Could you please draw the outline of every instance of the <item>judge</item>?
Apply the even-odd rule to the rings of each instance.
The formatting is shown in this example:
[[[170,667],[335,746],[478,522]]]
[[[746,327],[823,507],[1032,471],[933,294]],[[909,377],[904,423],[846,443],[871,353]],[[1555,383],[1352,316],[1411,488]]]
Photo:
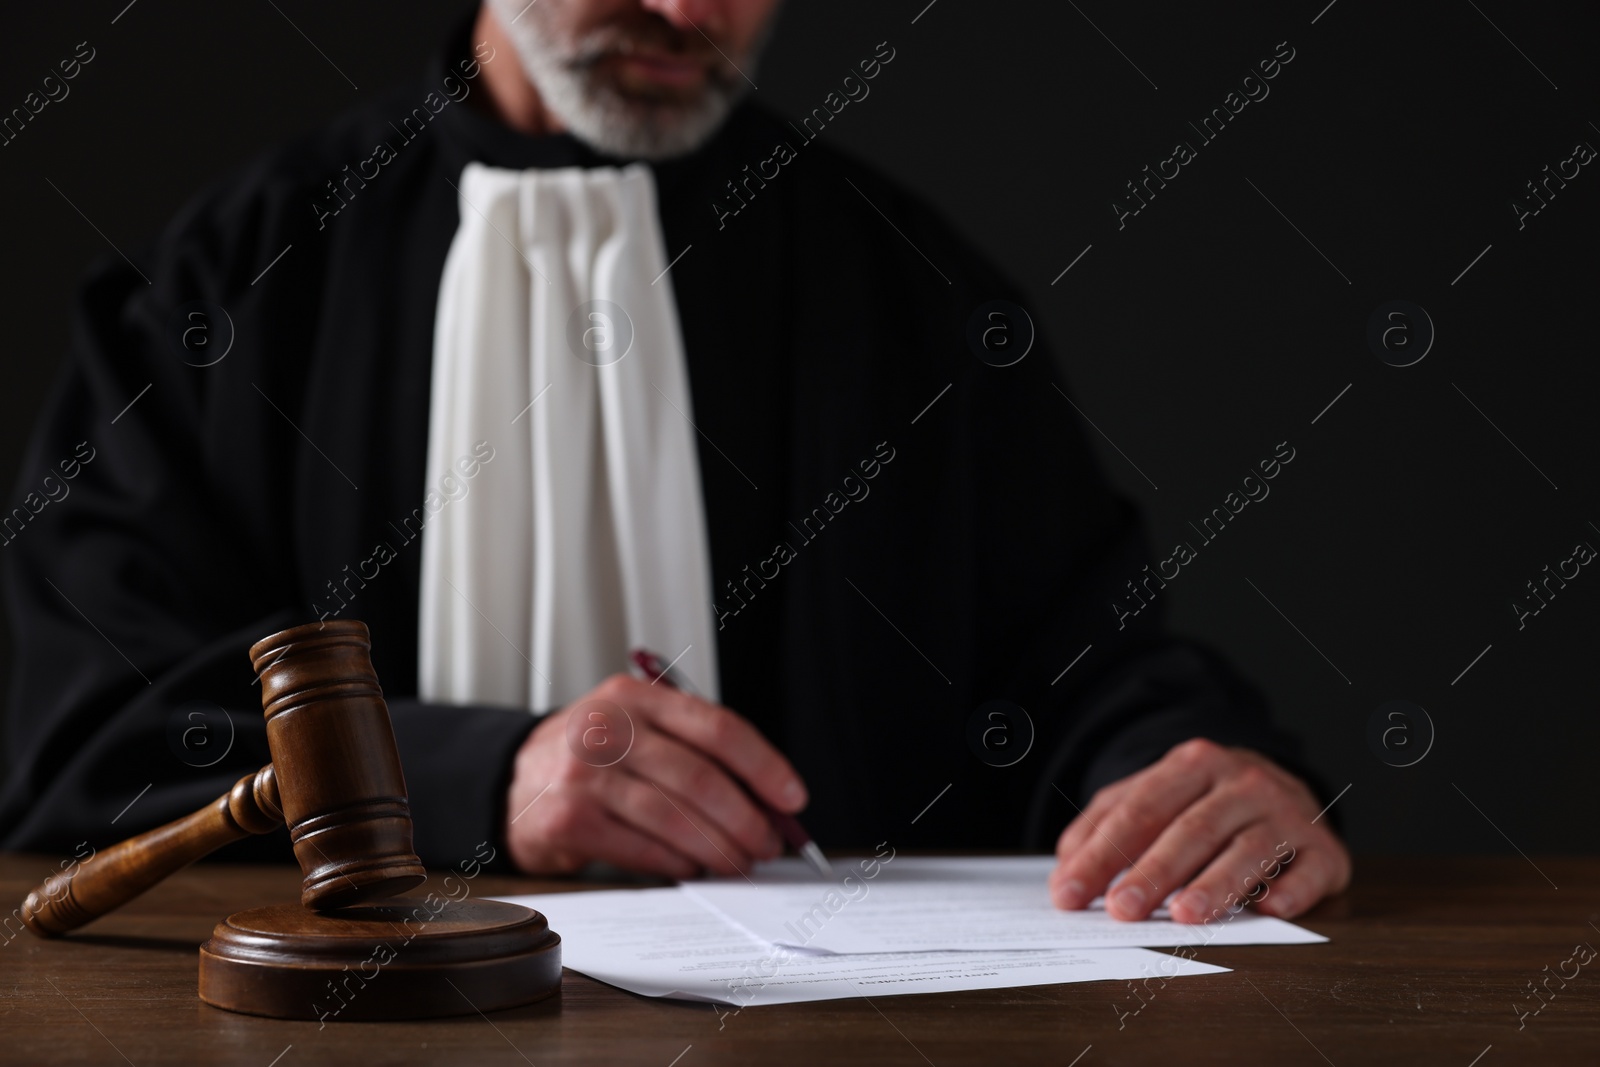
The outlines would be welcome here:
[[[18,650],[0,818],[4,847],[58,851],[107,842],[194,809],[270,758],[244,649],[263,635],[317,618],[366,621],[407,773],[420,855],[453,866],[488,841],[516,870],[569,873],[596,861],[673,877],[744,869],[782,847],[753,798],[798,813],[824,847],[1057,848],[1053,899],[1079,909],[1133,865],[1108,899],[1113,916],[1139,919],[1176,889],[1175,918],[1195,923],[1248,896],[1269,913],[1292,916],[1347,884],[1350,862],[1259,696],[1211,652],[1164,634],[1153,610],[1119,621],[1111,607],[1148,562],[1135,513],[1098,471],[1042,345],[1018,361],[980,359],[966,338],[974,312],[1017,291],[916,198],[744,96],[777,0],[486,0],[444,43],[428,75],[253,163],[201,193],[149,246],[94,268],[77,299],[68,361],[27,449],[18,498],[61,461],[75,462],[70,494],[6,523],[1,553]],[[699,696],[628,677],[631,648],[661,652]],[[882,75],[895,58],[889,42],[864,47],[858,85]],[[234,857],[287,855],[286,841],[236,845]]]

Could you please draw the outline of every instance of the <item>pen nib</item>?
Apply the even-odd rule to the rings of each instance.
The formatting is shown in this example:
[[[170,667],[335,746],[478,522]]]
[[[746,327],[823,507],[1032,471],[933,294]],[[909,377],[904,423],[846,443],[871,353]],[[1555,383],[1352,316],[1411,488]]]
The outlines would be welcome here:
[[[808,841],[797,849],[800,854],[822,878],[828,881],[834,881],[834,873],[828,860],[814,841]]]

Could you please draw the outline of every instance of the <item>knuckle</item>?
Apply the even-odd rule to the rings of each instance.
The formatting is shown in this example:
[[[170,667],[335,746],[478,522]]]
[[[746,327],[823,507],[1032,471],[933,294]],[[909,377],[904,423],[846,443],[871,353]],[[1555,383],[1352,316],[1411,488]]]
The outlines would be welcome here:
[[[1144,804],[1125,806],[1116,824],[1105,828],[1107,838],[1119,848],[1128,849],[1127,841],[1135,839],[1149,840],[1159,833],[1165,824],[1157,812]]]
[[[1221,746],[1207,738],[1197,737],[1185,741],[1174,747],[1170,753],[1174,760],[1184,766],[1197,766],[1209,763],[1217,758],[1222,751]]]
[[[1190,809],[1181,814],[1173,821],[1172,831],[1188,846],[1211,853],[1222,845],[1224,836],[1213,821],[1203,814]]]
[[[524,743],[523,747],[518,751],[513,760],[513,782],[519,782],[533,777],[538,771],[542,754],[540,750],[535,749],[531,743]]]
[[[1262,858],[1274,857],[1276,839],[1271,827],[1265,822],[1257,822],[1247,827],[1236,835],[1240,845],[1253,855],[1259,854]]]
[[[1268,769],[1252,762],[1240,770],[1233,778],[1234,787],[1244,795],[1260,795],[1276,793],[1281,789],[1281,783]]]
[[[690,767],[684,781],[685,796],[703,809],[709,808],[720,793],[719,787],[723,776],[710,762],[701,760]]]
[[[1166,823],[1158,810],[1146,803],[1129,804],[1125,809],[1127,826],[1135,832],[1141,834],[1153,834],[1163,829]]]
[[[732,715],[714,707],[708,706],[703,710],[705,735],[710,746],[719,753],[732,747],[740,735],[739,723]]]
[[[618,673],[606,677],[592,692],[592,696],[609,700],[620,703],[622,699],[633,692],[637,684],[637,680],[626,674]]]
[[[569,751],[557,763],[552,776],[556,785],[570,787],[578,784],[590,774],[594,769],[577,758],[576,754]]]
[[[1289,867],[1288,863],[1276,853],[1272,835],[1262,834],[1242,839],[1248,859],[1244,865],[1248,868],[1250,877],[1264,882],[1276,881]]]

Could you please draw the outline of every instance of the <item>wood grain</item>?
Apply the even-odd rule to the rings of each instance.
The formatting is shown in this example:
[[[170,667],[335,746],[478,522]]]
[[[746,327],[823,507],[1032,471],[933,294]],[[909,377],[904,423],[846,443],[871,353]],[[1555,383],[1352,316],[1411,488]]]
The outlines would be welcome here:
[[[1228,974],[1174,980],[1119,1029],[1116,1009],[1134,1005],[1124,982],[863,999],[749,1009],[720,1023],[711,1006],[648,1000],[567,972],[559,996],[531,1007],[446,1020],[382,1023],[285,1022],[233,1014],[203,1005],[196,996],[197,948],[226,913],[295,899],[301,875],[295,868],[197,865],[74,935],[47,942],[19,932],[14,918],[3,924],[0,1063],[269,1064],[291,1045],[276,1067],[318,1064],[632,1065],[692,1067],[759,1064],[1051,1065],[1087,1067],[1103,1064],[1444,1064],[1465,1067],[1492,1045],[1477,1065],[1595,1063],[1600,1046],[1600,961],[1577,976],[1521,1029],[1512,1006],[1526,1002],[1526,985],[1570,957],[1575,942],[1600,942],[1600,858],[1534,858],[1561,889],[1555,890],[1521,858],[1407,857],[1362,860],[1352,892],[1317,909],[1303,924],[1332,938],[1324,945],[1204,949],[1199,959],[1236,969]],[[416,893],[489,895],[594,887],[483,875],[471,880],[435,873]],[[13,901],[60,863],[60,857],[0,856],[0,891]]]
[[[71,862],[66,869],[51,875],[25,898],[19,917],[32,932],[42,937],[54,937],[79,927],[125,904],[166,878],[229,843],[250,835],[270,832],[284,825],[271,764],[240,779],[228,793],[196,812],[107,848],[84,863]]]
[[[276,1018],[342,1022],[431,1018],[522,1007],[558,993],[562,974],[559,939],[536,910],[509,903],[487,900],[397,897],[375,904],[319,914],[292,903],[249,909],[223,919],[200,950],[198,990],[203,1002],[228,1010]]]
[[[175,872],[234,840],[286,826],[304,876],[300,902],[308,908],[335,909],[404,892],[421,883],[427,875],[413,849],[409,800],[392,725],[371,660],[369,629],[358,620],[337,620],[289,628],[255,642],[249,653],[260,684],[271,764],[239,780],[230,792],[196,812],[118,844],[99,855],[53,873],[26,898],[18,918],[39,936],[54,936],[76,928],[124,904]]]
[[[390,718],[371,659],[369,629],[359,620],[333,620],[292,627],[262,639],[250,647],[250,659],[259,679],[267,739],[275,769],[283,817],[304,877],[300,902],[310,908],[331,909],[405,892],[419,884],[427,875],[414,852],[408,793]]]

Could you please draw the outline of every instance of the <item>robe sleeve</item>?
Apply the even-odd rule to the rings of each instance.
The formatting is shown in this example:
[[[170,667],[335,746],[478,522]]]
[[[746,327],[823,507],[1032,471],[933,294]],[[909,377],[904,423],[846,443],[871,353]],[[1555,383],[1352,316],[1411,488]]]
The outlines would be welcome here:
[[[1137,510],[1105,483],[1072,414],[1056,418],[1018,419],[1041,396],[1067,406],[1050,383],[1035,381],[1033,398],[1012,397],[998,407],[990,441],[1005,442],[1013,455],[1054,456],[1060,461],[1031,464],[1026,478],[992,477],[976,490],[980,513],[988,517],[978,536],[979,567],[987,572],[979,584],[993,600],[979,611],[984,618],[1008,623],[986,627],[977,659],[991,668],[995,691],[1016,693],[1023,707],[1038,710],[1039,748],[1022,836],[1026,847],[1048,848],[1096,790],[1144,768],[1185,740],[1200,738],[1259,751],[1325,795],[1326,791],[1306,766],[1296,739],[1275,725],[1264,696],[1209,646],[1169,632],[1162,619],[1166,598],[1182,590],[1165,589],[1137,616],[1123,620],[1112,605],[1134,600],[1125,583],[1142,579],[1147,563],[1154,569]]]
[[[1036,731],[1033,754],[1012,770],[977,778],[1005,796],[996,809],[1024,814],[1009,843],[1047,850],[1096,790],[1148,766],[1177,744],[1195,737],[1256,750],[1303,780],[1326,800],[1330,792],[1307,765],[1296,738],[1275,725],[1265,697],[1207,645],[1170,632],[1162,618],[1171,597],[1185,595],[1181,574],[1137,613],[1121,614],[1117,604],[1138,605],[1130,588],[1156,569],[1137,508],[1111,485],[1090,442],[1095,435],[1069,382],[1077,359],[1109,358],[1093,352],[1061,360],[1039,333],[1027,355],[1010,366],[988,366],[968,347],[969,316],[995,298],[1033,309],[1033,325],[1040,325],[1037,305],[930,209],[863,172],[851,178],[913,239],[908,243],[884,242],[882,255],[897,255],[899,269],[879,273],[915,280],[892,292],[905,320],[922,326],[914,344],[905,346],[893,393],[933,396],[953,375],[952,409],[927,415],[920,430],[941,436],[927,445],[935,472],[910,497],[961,501],[928,521],[934,530],[962,522],[968,556],[928,570],[955,590],[952,601],[978,621],[972,629],[973,698],[1006,697],[1028,711]],[[1202,547],[1195,567],[1225,566],[1220,547]],[[922,254],[950,275],[945,287],[930,283]],[[1177,444],[1156,429],[1149,441]],[[953,577],[970,572],[970,588]],[[902,530],[901,545],[915,542]]]
[[[975,456],[969,485],[980,521],[974,535],[981,617],[987,620],[976,656],[997,691],[1018,693],[1024,707],[1039,709],[1039,760],[1027,799],[1024,844],[1047,849],[1096,790],[1146,767],[1182,742],[1196,737],[1259,751],[1327,797],[1327,790],[1307,766],[1296,738],[1275,725],[1264,695],[1204,643],[1171,633],[1162,619],[1171,596],[1183,595],[1182,574],[1160,589],[1152,578],[1150,602],[1136,613],[1121,613],[1141,603],[1130,589],[1157,571],[1137,508],[1110,485],[1089,444],[1087,425],[1058,362],[1042,343],[1020,365],[996,369],[972,360],[966,371],[972,403],[970,420],[956,432],[956,451]],[[1219,566],[1216,547],[1192,566]],[[997,275],[988,292],[1008,290]]]
[[[287,452],[246,419],[251,383],[272,372],[251,334],[273,333],[270,352],[303,350],[293,332],[308,326],[284,309],[314,302],[318,279],[285,273],[277,289],[251,286],[252,275],[295,235],[273,216],[280,200],[303,212],[304,197],[262,195],[192,208],[153,246],[135,250],[135,263],[112,257],[88,274],[73,308],[68,358],[26,447],[16,499],[44,503],[5,527],[0,553],[17,663],[5,720],[7,766],[0,801],[0,845],[9,849],[68,851],[85,841],[97,848],[187,814],[270,760],[260,699],[246,651],[255,640],[309,620],[300,593],[287,505],[292,464],[277,459]],[[498,845],[512,755],[535,721],[527,712],[491,707],[445,707],[397,698],[389,706],[409,787],[418,853],[429,864],[454,867],[486,840]],[[171,335],[173,310],[196,298],[214,301],[260,329],[241,330],[229,375],[208,375],[186,364]],[[227,847],[231,859],[288,859],[288,836],[280,831]]]

